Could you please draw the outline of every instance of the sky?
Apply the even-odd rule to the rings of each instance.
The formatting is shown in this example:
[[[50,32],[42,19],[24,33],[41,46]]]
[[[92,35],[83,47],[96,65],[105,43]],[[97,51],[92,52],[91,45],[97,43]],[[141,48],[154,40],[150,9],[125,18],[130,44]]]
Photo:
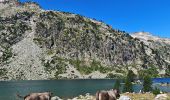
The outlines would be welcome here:
[[[22,2],[29,1],[33,1],[38,3],[43,9],[48,10],[57,10],[62,11],[69,12],[82,15],[90,18],[94,18],[98,20],[101,20],[107,24],[111,25],[114,29],[118,29],[129,33],[140,32],[140,31],[149,32],[154,35],[167,38],[170,38],[170,0],[19,0]]]

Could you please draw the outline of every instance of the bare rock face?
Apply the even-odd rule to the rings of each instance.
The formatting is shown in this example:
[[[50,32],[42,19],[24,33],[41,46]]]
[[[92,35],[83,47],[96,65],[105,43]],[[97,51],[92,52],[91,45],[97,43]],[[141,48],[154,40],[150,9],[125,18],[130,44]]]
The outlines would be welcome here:
[[[5,1],[0,3],[0,73],[0,80],[33,80],[50,79],[71,78],[69,79],[78,78],[120,78],[126,75],[128,70],[131,70],[135,73],[136,77],[142,76],[145,74],[149,74],[153,77],[164,76],[169,76],[170,69],[169,68],[170,61],[169,54],[169,45],[166,38],[163,43],[156,39],[153,41],[148,42],[150,39],[150,34],[147,40],[139,38],[135,35],[131,36],[127,33],[119,30],[115,30],[110,26],[101,22],[78,15],[65,12],[53,11],[47,11],[43,10],[35,3],[28,2],[26,3],[21,3],[15,0],[11,1]]]

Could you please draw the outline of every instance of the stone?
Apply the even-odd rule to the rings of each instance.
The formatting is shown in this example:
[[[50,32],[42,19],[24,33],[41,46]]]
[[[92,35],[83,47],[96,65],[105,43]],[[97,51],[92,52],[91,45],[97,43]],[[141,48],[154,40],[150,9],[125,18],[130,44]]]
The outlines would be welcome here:
[[[60,97],[56,96],[55,96],[50,99],[52,100],[62,100]]]
[[[167,100],[168,97],[167,94],[158,94],[155,98],[155,100]]]
[[[131,98],[127,96],[122,96],[117,100],[131,100]]]

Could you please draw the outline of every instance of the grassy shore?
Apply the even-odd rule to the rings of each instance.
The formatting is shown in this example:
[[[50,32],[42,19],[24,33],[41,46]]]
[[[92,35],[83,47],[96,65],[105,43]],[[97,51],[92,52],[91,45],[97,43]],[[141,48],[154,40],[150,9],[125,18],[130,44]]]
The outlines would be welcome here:
[[[156,97],[154,94],[150,93],[142,93],[144,94],[140,93],[124,93],[120,95],[123,96],[127,96],[131,98],[131,100],[155,100],[155,96]],[[96,96],[88,95],[83,96],[81,95],[72,99],[67,99],[70,100],[96,100],[95,97]],[[170,100],[170,93],[167,93],[168,98],[166,99],[157,99],[160,100]]]
[[[145,94],[137,93],[133,94],[135,93],[123,93],[125,94],[120,94],[123,95],[130,97],[132,100],[154,100],[154,99],[156,96],[154,94],[150,93],[143,93]],[[168,96],[167,100],[170,100],[170,93],[167,94]]]

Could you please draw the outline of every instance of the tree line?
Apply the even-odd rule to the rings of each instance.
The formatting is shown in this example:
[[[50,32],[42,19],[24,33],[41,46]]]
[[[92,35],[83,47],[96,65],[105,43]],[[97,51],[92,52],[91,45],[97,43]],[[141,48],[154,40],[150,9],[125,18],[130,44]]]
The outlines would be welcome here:
[[[132,93],[134,92],[133,85],[135,79],[135,75],[132,70],[129,70],[127,75],[125,79],[123,80],[117,79],[115,80],[114,89],[116,89],[120,91],[121,85],[120,83],[123,81],[124,85],[123,86],[122,92],[125,93],[127,92]],[[146,75],[140,80],[144,81],[142,83],[142,87],[143,87],[141,91],[142,93],[151,92],[156,95],[160,93],[160,90],[156,87],[153,88],[152,85],[152,80],[150,76],[151,75]]]

